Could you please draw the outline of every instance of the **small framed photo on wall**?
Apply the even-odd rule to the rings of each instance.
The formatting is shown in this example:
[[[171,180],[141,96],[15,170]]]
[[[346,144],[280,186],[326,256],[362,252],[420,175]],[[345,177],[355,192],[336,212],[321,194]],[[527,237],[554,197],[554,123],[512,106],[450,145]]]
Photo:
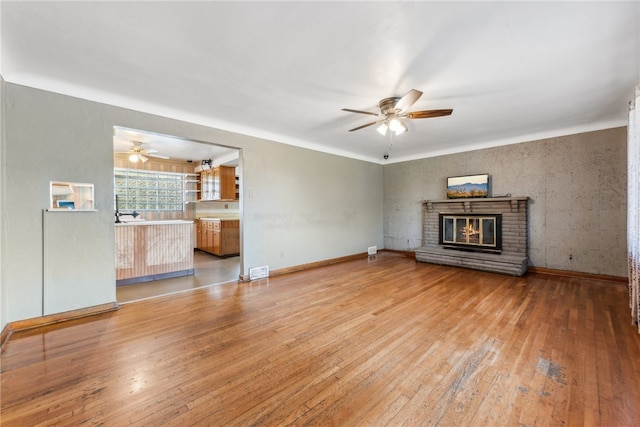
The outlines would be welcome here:
[[[490,178],[489,174],[480,174],[476,175],[472,175],[452,177],[447,177],[447,199],[468,198],[485,198],[490,196]]]

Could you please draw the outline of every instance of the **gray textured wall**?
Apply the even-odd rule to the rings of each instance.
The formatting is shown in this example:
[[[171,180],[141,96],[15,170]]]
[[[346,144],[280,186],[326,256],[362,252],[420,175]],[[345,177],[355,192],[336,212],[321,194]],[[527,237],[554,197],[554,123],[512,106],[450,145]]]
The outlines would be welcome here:
[[[388,165],[384,166],[384,248],[403,250],[415,249],[421,245],[421,200],[445,198],[446,177],[482,173],[491,174],[493,196],[508,194],[530,197],[530,265],[540,267],[623,277],[627,275],[626,256],[626,127],[611,129],[528,142],[500,147]]]
[[[89,233],[85,227],[74,229],[72,221],[56,221],[55,227],[67,227],[74,245],[61,245],[54,255],[69,264],[67,273],[49,279],[47,292],[69,296],[55,299],[61,311],[112,302],[115,298],[115,272],[113,198],[113,126],[121,126],[241,148],[243,194],[240,209],[243,215],[241,240],[243,273],[248,274],[249,267],[269,265],[272,270],[365,252],[372,245],[382,246],[382,165],[375,164],[317,152],[274,142],[11,84],[4,84],[4,113],[6,136],[2,141],[2,194],[9,209],[4,209],[0,218],[0,231],[5,249],[1,264],[3,305],[7,310],[2,323],[41,316],[47,295],[43,289],[43,211],[48,205],[50,180],[95,183],[95,213],[57,213],[57,215],[82,215],[78,220],[92,219],[94,225]],[[88,267],[85,262],[72,263],[91,251],[98,251]],[[78,289],[79,279],[86,283],[86,287]],[[58,237],[65,230],[55,229]]]

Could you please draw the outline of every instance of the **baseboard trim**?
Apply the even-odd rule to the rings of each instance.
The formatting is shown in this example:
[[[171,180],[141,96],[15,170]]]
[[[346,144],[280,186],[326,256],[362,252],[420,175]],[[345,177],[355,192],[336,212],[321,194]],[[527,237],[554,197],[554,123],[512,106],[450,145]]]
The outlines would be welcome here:
[[[347,256],[335,258],[303,264],[270,271],[269,276],[270,277],[278,276],[292,273],[311,269],[330,265],[348,261],[357,259],[368,258],[368,253],[364,252]],[[242,282],[250,282],[249,275],[242,275],[242,273],[238,279]]]
[[[5,342],[7,342],[9,337],[11,334],[10,330],[10,326],[8,323],[2,330],[0,334],[0,348],[3,352]]]
[[[0,336],[0,346],[4,346],[14,332],[22,331],[39,327],[63,322],[118,310],[120,306],[115,302],[74,310],[33,318],[11,322],[4,327]]]
[[[388,252],[395,253],[403,255],[408,258],[415,259],[415,251],[394,250],[390,249],[383,249],[382,252]]]
[[[347,256],[329,259],[280,269],[270,271],[270,276],[277,276],[325,266],[357,259],[367,258],[369,256],[367,252],[364,252]],[[377,252],[388,252],[400,254],[408,258],[415,259],[415,252],[411,251],[407,251],[386,249],[382,249]],[[250,282],[249,275],[245,275],[241,274],[239,277],[239,282]]]
[[[315,268],[322,267],[330,265],[353,260],[358,259],[367,258],[369,255],[365,252],[361,253],[347,256],[330,259],[309,263],[299,265],[271,271],[270,276],[277,276],[291,273]]]
[[[573,278],[577,278],[594,280],[628,284],[628,278],[616,276],[602,275],[572,271],[552,269],[540,267],[529,266],[527,272],[537,274],[557,276]]]

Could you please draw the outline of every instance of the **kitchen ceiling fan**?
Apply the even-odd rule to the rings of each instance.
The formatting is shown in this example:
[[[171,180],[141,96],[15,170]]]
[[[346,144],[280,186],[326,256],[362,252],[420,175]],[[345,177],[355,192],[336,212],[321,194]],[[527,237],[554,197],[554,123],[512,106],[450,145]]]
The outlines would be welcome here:
[[[416,119],[437,117],[451,115],[453,109],[425,110],[411,112],[407,111],[423,94],[421,91],[413,89],[401,97],[391,97],[382,99],[378,104],[381,113],[379,113],[343,108],[342,111],[371,115],[380,117],[373,121],[349,130],[351,132],[373,125],[380,124],[377,129],[382,135],[386,135],[387,131],[391,131],[398,135],[409,130],[402,119]]]
[[[129,154],[129,161],[135,163],[139,161],[143,163],[147,162],[149,157],[164,159],[170,159],[170,157],[168,156],[157,154],[158,150],[143,147],[143,143],[140,141],[132,141],[131,149],[125,152],[118,152],[120,153]]]

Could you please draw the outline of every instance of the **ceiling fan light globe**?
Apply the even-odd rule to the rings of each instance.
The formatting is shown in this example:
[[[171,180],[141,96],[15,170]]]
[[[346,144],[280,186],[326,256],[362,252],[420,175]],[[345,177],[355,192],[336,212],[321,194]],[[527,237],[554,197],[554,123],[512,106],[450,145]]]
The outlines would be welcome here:
[[[401,123],[398,119],[394,118],[390,121],[389,125],[389,129],[397,133],[398,130],[402,127]]]
[[[408,130],[405,124],[403,122],[401,126],[397,129],[395,131],[396,136],[404,133],[408,131]]]
[[[390,121],[389,125],[389,129],[395,133],[396,135],[400,135],[408,130],[404,122],[396,118],[394,118]]]
[[[380,134],[384,136],[389,128],[386,123],[382,123],[377,129],[377,130]]]
[[[142,163],[146,163],[149,159],[149,158],[141,154],[137,155]]]
[[[138,155],[135,153],[134,153],[129,156],[129,161],[133,163],[137,163],[138,161]]]

